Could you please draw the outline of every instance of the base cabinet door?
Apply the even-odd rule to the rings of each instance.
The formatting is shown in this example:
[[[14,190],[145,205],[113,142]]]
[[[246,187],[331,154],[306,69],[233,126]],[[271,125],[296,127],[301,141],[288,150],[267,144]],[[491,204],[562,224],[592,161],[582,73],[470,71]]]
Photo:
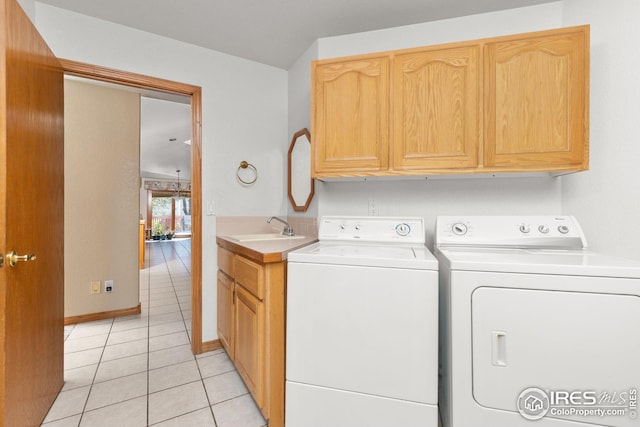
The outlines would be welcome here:
[[[218,270],[217,285],[217,296],[218,300],[217,321],[217,328],[218,336],[223,346],[232,360],[234,359],[235,350],[234,343],[234,300],[235,284],[232,278]]]
[[[264,303],[241,286],[237,286],[236,290],[235,337],[235,364],[248,389],[254,397],[259,407],[264,408],[264,371],[265,367],[264,360]]]

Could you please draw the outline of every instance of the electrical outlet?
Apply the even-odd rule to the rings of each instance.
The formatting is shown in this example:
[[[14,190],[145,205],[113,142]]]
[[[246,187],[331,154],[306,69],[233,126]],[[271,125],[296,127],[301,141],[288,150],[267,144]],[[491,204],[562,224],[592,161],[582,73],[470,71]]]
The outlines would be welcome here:
[[[101,291],[101,282],[99,281],[91,281],[90,284],[90,294],[99,294]]]
[[[111,293],[109,292],[113,292],[113,280],[105,280],[104,285],[104,292]]]
[[[378,206],[375,200],[369,200],[368,205],[368,215],[371,216],[378,216]]]

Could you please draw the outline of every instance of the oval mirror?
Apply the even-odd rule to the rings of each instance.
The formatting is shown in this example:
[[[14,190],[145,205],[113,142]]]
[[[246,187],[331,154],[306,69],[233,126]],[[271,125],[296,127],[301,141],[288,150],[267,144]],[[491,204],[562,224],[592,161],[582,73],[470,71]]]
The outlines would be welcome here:
[[[294,134],[288,152],[288,196],[294,210],[300,212],[305,212],[308,208],[314,194],[314,181],[311,177],[311,172],[310,168],[311,162],[310,134],[308,130],[304,128]]]

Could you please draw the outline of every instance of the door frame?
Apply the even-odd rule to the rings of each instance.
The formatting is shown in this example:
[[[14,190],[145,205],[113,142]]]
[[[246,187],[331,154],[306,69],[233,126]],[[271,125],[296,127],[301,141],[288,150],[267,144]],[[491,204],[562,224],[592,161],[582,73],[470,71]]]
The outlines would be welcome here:
[[[217,348],[215,341],[205,346],[202,340],[202,186],[202,156],[201,149],[202,145],[201,136],[202,110],[201,106],[202,102],[201,87],[144,75],[122,71],[65,59],[58,58],[63,68],[64,74],[105,82],[143,89],[188,96],[191,100],[192,132],[191,157],[192,213],[191,283],[192,297],[191,346],[193,354],[197,354]]]

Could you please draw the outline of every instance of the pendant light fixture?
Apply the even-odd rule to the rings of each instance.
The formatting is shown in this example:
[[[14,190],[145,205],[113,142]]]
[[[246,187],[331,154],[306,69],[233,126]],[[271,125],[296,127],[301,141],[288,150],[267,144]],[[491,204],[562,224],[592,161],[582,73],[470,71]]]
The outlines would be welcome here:
[[[180,198],[180,192],[181,188],[180,179],[180,174],[181,170],[179,169],[176,170],[178,178],[177,186],[177,190],[175,194],[174,195],[174,199],[179,200]]]

